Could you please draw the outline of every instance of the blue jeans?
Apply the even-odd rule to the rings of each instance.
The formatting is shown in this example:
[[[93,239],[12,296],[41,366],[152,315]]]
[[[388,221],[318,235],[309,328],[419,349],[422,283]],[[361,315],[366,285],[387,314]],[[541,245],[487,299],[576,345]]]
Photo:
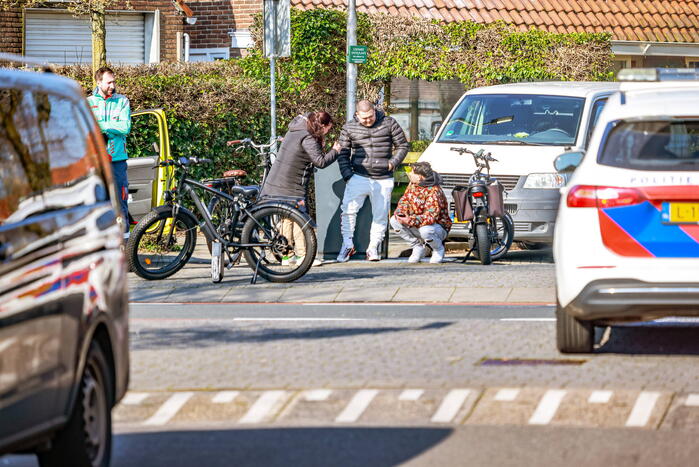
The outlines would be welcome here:
[[[128,181],[127,164],[126,159],[122,161],[113,161],[112,166],[113,176],[117,195],[125,222],[125,232],[129,232],[130,224],[129,226],[128,205]]]

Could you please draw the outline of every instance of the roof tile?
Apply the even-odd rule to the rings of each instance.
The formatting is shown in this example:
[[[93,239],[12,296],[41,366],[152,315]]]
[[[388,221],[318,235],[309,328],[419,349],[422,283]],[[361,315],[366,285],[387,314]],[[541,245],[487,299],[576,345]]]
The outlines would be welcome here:
[[[610,31],[616,40],[652,40],[690,42],[699,42],[699,0],[357,0],[357,9],[362,12],[373,13],[379,12],[397,16],[418,16],[448,21],[470,20],[482,23],[501,20],[514,25],[522,31],[534,27],[559,32],[584,31]],[[292,6],[300,8],[346,8],[347,0],[291,0]]]

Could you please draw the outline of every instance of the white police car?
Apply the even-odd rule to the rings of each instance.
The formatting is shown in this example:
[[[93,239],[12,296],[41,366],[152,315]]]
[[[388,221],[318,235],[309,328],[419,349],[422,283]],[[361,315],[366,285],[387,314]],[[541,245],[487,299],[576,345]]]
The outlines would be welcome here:
[[[573,151],[560,155],[554,164],[560,172],[569,173],[574,169],[567,186],[561,189],[561,199],[555,231],[554,249],[557,295],[557,347],[562,352],[589,352],[593,350],[594,325],[611,322],[651,320],[667,316],[699,316],[699,70],[626,70],[618,76],[638,82],[624,84],[619,92],[611,97],[601,115],[586,153]]]

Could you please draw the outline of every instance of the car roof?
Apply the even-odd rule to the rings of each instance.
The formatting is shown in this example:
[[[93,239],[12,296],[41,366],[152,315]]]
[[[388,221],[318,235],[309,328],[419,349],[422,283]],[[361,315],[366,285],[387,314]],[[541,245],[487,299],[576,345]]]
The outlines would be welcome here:
[[[653,85],[649,84],[630,87],[625,85],[623,91],[615,94],[609,100],[604,112],[605,119],[609,121],[619,119],[670,116],[692,116],[699,117],[699,83],[689,82],[690,83],[675,82],[670,86],[657,84]]]
[[[514,93],[521,94],[556,95],[560,96],[583,97],[602,91],[615,91],[619,89],[621,83],[615,82],[594,82],[572,81],[548,81],[542,82],[513,83],[482,87],[471,89],[466,94],[510,94]]]
[[[58,95],[72,100],[81,99],[85,96],[82,89],[74,80],[48,72],[37,72],[14,69],[0,68],[0,88],[9,88],[20,89],[43,92],[50,94]]]

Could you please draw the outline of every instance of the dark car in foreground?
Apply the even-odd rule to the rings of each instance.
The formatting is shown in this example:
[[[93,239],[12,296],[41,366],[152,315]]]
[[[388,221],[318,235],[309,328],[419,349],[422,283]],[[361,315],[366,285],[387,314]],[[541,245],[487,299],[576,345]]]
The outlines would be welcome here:
[[[128,308],[126,270],[121,246],[123,218],[119,212],[111,178],[111,167],[100,132],[78,84],[56,75],[0,68],[0,455],[16,452],[36,452],[41,466],[108,466],[111,458],[111,410],[126,392],[129,374],[128,345]]]

